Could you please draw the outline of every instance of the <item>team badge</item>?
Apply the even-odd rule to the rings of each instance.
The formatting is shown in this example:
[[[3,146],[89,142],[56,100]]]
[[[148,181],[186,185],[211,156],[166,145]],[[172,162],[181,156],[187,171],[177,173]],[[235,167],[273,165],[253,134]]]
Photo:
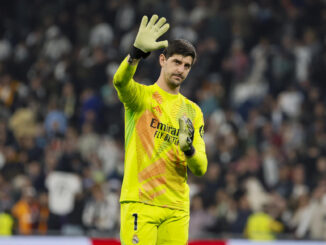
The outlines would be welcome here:
[[[134,244],[138,244],[139,243],[139,239],[137,235],[135,233],[132,239],[132,243]]]

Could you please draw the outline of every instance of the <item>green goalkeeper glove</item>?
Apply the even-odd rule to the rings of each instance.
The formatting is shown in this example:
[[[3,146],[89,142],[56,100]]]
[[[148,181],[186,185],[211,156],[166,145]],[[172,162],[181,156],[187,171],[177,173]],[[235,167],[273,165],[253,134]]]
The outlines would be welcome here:
[[[194,154],[195,150],[192,144],[193,143],[194,135],[194,128],[192,123],[190,119],[184,116],[184,117],[179,118],[179,142],[181,150],[185,153],[186,156],[191,156]]]
[[[169,25],[164,17],[160,18],[157,22],[158,17],[157,15],[153,15],[148,23],[148,16],[143,16],[132,50],[130,54],[131,57],[136,59],[145,58],[149,55],[151,51],[167,47],[169,42],[166,40],[157,42],[156,40],[169,30]]]

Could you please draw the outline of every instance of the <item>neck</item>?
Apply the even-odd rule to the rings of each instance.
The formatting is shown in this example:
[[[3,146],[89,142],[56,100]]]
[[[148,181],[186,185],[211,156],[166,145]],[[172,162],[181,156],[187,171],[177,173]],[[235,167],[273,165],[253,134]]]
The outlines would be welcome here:
[[[178,94],[180,89],[180,86],[174,86],[167,81],[166,80],[162,74],[161,74],[157,81],[156,82],[156,83],[160,88],[169,93],[174,94]]]

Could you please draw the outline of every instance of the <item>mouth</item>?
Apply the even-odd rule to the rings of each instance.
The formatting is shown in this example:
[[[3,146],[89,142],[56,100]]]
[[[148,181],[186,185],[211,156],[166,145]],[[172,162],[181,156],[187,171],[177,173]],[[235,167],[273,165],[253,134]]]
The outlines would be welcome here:
[[[173,74],[173,77],[175,77],[179,79],[180,80],[184,79],[183,78],[183,77],[179,75]]]

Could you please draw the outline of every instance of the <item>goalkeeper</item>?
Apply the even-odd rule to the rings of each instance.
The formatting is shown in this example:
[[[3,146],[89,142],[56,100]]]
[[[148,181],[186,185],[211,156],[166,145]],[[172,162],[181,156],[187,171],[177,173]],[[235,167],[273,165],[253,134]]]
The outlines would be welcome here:
[[[114,85],[125,108],[125,157],[124,176],[121,193],[121,226],[120,235],[122,244],[142,244],[151,245],[157,244],[182,245],[187,244],[189,220],[189,188],[187,184],[187,167],[197,176],[205,175],[207,167],[207,160],[203,138],[203,131],[204,125],[202,112],[198,106],[179,93],[180,86],[186,78],[196,60],[196,51],[192,44],[186,40],[162,41],[157,41],[169,28],[165,18],[158,19],[158,15],[153,15],[150,20],[145,15],[142,19],[140,27],[130,54],[122,61],[114,77]],[[161,69],[159,77],[153,85],[148,86],[135,82],[133,78],[139,62],[142,58],[146,58],[152,51],[165,48],[158,58]]]

